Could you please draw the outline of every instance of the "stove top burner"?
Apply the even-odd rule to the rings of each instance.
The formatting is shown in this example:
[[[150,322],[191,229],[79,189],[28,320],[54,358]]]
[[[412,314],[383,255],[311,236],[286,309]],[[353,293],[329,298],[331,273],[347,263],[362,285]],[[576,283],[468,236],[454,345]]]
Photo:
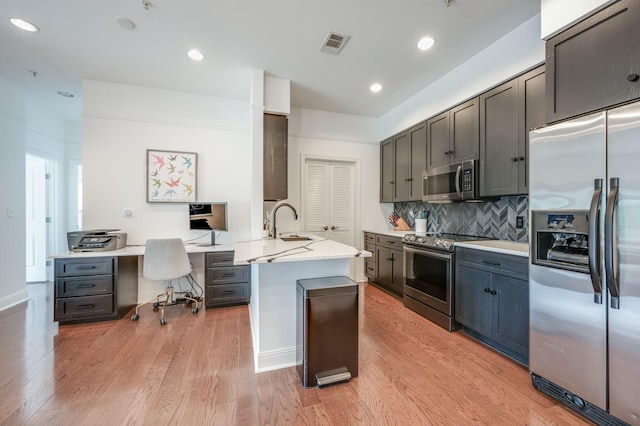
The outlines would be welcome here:
[[[454,251],[454,242],[484,240],[491,239],[486,237],[466,235],[447,233],[428,233],[423,235],[411,234],[406,234],[402,239],[404,243],[417,246],[436,249],[450,252]]]

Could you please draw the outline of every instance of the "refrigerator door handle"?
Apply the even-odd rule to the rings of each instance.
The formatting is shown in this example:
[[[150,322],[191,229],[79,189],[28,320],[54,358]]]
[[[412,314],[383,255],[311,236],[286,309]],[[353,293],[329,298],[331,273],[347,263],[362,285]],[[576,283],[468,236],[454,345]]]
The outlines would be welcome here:
[[[599,260],[600,258],[600,239],[599,235],[600,211],[600,206],[602,195],[603,179],[594,179],[594,190],[591,202],[589,217],[589,245],[588,249],[589,265],[589,270],[594,292],[594,303],[598,304],[602,304],[602,280],[600,274]]]
[[[618,277],[616,275],[616,265],[614,263],[614,228],[615,208],[617,203],[619,183],[619,178],[611,178],[609,185],[610,188],[605,213],[605,251],[604,255],[607,283],[608,288],[611,296],[611,308],[616,309],[620,309],[619,304],[619,295],[620,297]]]

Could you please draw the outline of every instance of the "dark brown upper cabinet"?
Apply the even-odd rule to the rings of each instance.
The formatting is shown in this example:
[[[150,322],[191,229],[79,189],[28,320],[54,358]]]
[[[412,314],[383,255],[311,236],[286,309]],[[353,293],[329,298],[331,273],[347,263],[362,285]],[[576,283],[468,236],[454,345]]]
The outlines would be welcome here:
[[[546,119],[549,123],[607,108],[640,98],[640,7],[640,2],[636,0],[621,0],[587,18],[548,40],[546,44]]]
[[[270,114],[264,114],[263,177],[263,200],[276,201],[288,198],[288,192],[287,171],[288,163],[287,158],[288,124],[286,116]]]
[[[421,187],[422,171],[426,168],[427,152],[426,121],[419,124],[393,137],[395,165],[395,177],[393,181],[395,182],[394,201],[417,201],[421,200]]]
[[[394,190],[395,184],[394,175],[395,171],[394,148],[393,138],[390,138],[380,143],[380,202],[387,202],[389,203],[394,201]]]
[[[436,116],[427,121],[427,169],[456,163],[466,160],[479,159],[479,98],[476,97]]]
[[[529,129],[544,125],[544,66],[541,66],[483,93],[480,98],[480,197],[492,197],[527,193],[528,153]]]

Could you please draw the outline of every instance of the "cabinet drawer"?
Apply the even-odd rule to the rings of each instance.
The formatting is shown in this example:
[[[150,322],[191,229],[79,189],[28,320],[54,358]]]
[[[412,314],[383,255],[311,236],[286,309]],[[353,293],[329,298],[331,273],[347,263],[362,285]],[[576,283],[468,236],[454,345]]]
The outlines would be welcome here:
[[[372,253],[372,257],[366,259],[369,260],[375,263],[376,261],[376,248],[375,244],[370,243],[366,243],[368,244],[365,244],[365,250],[370,252]]]
[[[375,244],[376,238],[376,234],[375,234],[367,232],[364,233],[365,243],[371,243]]]
[[[376,244],[391,248],[402,249],[402,241],[400,238],[381,235],[377,235],[376,242]]]
[[[58,278],[56,280],[56,297],[60,298],[65,297],[97,295],[113,293],[114,283],[114,279],[113,275],[107,275],[103,276],[78,277]]]
[[[233,265],[234,255],[234,251],[227,251],[223,252],[206,253],[206,268],[221,266],[228,266]]]
[[[55,260],[55,277],[68,276],[104,275],[113,274],[115,258],[111,257],[99,258],[66,259]]]
[[[371,261],[367,259],[366,261],[365,259],[365,274],[368,278],[373,279],[375,278],[376,268],[376,263]]]
[[[62,298],[57,299],[56,309],[57,319],[68,319],[82,317],[104,316],[113,313],[113,294],[93,296]]]
[[[236,267],[231,266],[227,267],[223,267],[209,268],[208,273],[209,271],[208,278],[206,284],[230,283],[247,282],[248,280],[248,273],[249,267],[240,266]]]
[[[526,279],[528,276],[528,258],[526,257],[496,253],[484,250],[479,250],[464,248],[456,248],[456,262],[464,262],[485,270],[491,270],[495,272],[508,272]]]
[[[206,306],[214,306],[219,304],[249,301],[249,283],[236,283],[234,284],[225,284],[221,285],[207,286],[206,291]]]

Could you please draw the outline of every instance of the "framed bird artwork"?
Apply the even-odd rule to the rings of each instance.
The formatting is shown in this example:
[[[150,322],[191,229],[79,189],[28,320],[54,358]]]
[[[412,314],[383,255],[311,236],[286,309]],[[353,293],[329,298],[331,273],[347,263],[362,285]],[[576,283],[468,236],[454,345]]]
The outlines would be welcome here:
[[[146,184],[147,202],[176,202],[183,203],[196,201],[197,175],[197,153],[147,149],[147,155]]]

